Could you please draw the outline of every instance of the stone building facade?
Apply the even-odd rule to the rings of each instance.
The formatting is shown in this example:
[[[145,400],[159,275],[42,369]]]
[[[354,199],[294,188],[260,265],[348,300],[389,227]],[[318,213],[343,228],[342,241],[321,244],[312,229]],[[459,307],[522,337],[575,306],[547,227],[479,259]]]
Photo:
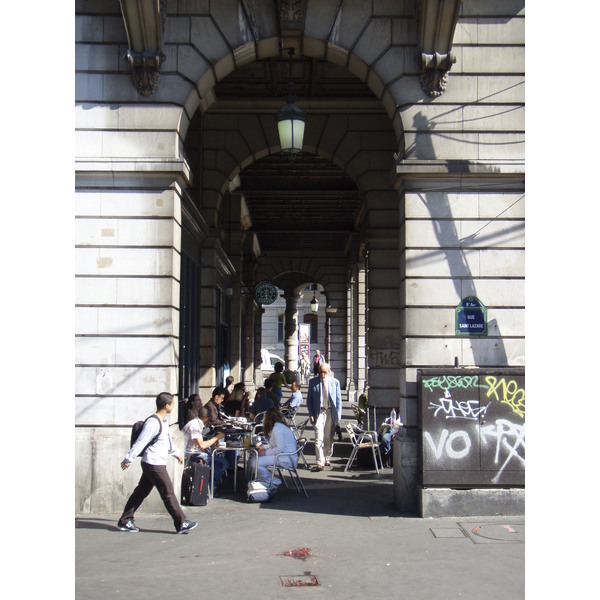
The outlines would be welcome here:
[[[327,300],[332,367],[345,388],[355,390],[368,383],[370,402],[384,411],[395,405],[409,428],[417,428],[417,370],[429,367],[524,367],[524,214],[524,0],[277,0],[134,0],[76,0],[76,14],[76,399],[76,512],[119,511],[138,475],[120,472],[119,463],[127,448],[131,424],[153,410],[156,393],[169,390],[181,400],[197,390],[206,398],[228,364],[236,379],[254,383],[260,360],[262,308],[251,293],[257,281],[270,280],[285,292],[287,349],[293,348],[297,298],[305,286],[318,283]],[[352,184],[356,210],[340,249],[321,252],[317,246],[275,249],[275,235],[287,233],[257,228],[260,203],[245,183],[253,170],[280,155],[276,119],[283,100],[255,93],[264,82],[239,76],[285,62],[285,48],[294,48],[293,64],[321,69],[320,95],[297,95],[307,117],[302,155],[317,165],[330,164]],[[477,297],[487,308],[487,336],[456,336],[455,308],[467,297]],[[344,208],[319,211],[324,245],[338,239]],[[178,416],[173,414],[172,433],[179,444]],[[346,77],[343,91],[327,73]],[[289,349],[285,365],[292,369],[297,358]]]

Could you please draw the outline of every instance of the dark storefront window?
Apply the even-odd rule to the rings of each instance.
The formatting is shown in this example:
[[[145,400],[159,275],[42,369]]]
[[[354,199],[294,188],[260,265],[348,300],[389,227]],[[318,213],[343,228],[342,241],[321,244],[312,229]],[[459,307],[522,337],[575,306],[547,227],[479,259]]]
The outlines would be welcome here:
[[[179,405],[179,424],[183,427],[185,415],[184,403],[191,393],[198,393],[198,384],[200,377],[199,367],[200,335],[200,266],[183,253],[182,257],[180,291],[179,372],[179,387],[178,391]]]

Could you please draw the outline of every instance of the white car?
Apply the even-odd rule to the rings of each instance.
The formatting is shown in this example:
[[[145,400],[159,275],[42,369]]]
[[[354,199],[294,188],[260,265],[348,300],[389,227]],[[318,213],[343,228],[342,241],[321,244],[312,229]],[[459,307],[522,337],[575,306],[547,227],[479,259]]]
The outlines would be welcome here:
[[[262,371],[269,374],[273,372],[277,362],[281,362],[285,367],[285,362],[283,358],[271,353],[267,350],[261,348],[261,358],[262,362],[261,367]]]

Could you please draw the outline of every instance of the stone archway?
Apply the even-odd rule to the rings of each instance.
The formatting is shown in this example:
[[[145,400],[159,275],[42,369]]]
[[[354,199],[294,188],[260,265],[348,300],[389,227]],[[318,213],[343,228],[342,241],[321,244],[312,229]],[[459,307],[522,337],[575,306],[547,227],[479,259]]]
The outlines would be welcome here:
[[[248,63],[239,75],[234,73],[218,82],[207,75],[199,87],[209,99],[194,116],[186,133],[185,151],[191,164],[202,164],[202,171],[192,172],[196,185],[189,192],[212,233],[235,255],[241,257],[257,244],[262,248],[254,256],[255,266],[248,270],[248,260],[241,258],[239,279],[240,291],[246,290],[244,304],[247,311],[253,310],[248,301],[253,284],[261,279],[282,280],[285,273],[306,272],[326,288],[336,311],[328,322],[340,349],[333,366],[344,381],[365,380],[365,352],[351,352],[347,349],[358,339],[364,344],[364,330],[357,339],[358,323],[348,324],[349,315],[358,318],[357,298],[348,292],[350,273],[372,245],[374,251],[370,264],[374,273],[382,267],[387,275],[372,286],[373,293],[381,285],[399,284],[399,276],[387,277],[398,265],[392,257],[399,255],[398,239],[382,231],[398,226],[398,203],[390,175],[398,142],[388,113],[365,83],[355,77],[349,70],[331,62],[329,74],[345,80],[354,90],[349,98],[332,95],[298,97],[308,113],[303,155],[289,169],[280,158],[275,116],[282,105],[289,66],[275,54],[258,63]],[[330,169],[318,179],[321,183],[332,177],[330,202],[345,197],[337,212],[333,211],[326,225],[318,218],[320,225],[306,224],[302,230],[316,228],[329,241],[338,234],[345,236],[341,245],[323,252],[318,243],[297,249],[264,250],[265,244],[256,228],[256,203],[250,199],[255,190],[246,184],[247,174],[266,161],[272,162],[270,178],[299,182],[309,181],[309,175],[298,175],[304,167],[309,171]],[[300,73],[295,89],[324,88],[314,75],[304,76],[310,86],[301,79],[303,70],[326,70],[328,62],[300,55],[296,71]],[[261,190],[263,203],[273,197],[288,211],[289,191],[274,184],[274,190]],[[270,81],[269,89],[283,85],[281,93],[253,94],[248,84],[251,78]],[[238,211],[240,226],[229,216],[223,219],[232,201],[247,215],[247,224]],[[341,213],[350,206],[353,201],[352,216],[345,230],[340,229]],[[276,226],[292,239],[295,226],[284,221]],[[382,386],[397,390],[398,385],[388,374]],[[256,333],[260,315],[255,315],[252,330]],[[208,81],[214,82],[214,93],[204,88]],[[231,230],[239,246],[233,251]],[[240,85],[249,97],[238,97]],[[302,199],[295,198],[293,207],[301,205]],[[360,60],[351,63],[359,72]],[[385,310],[391,309],[388,293]],[[308,193],[314,194],[317,188],[309,188]],[[355,361],[359,356],[362,361],[359,367]],[[374,316],[379,308],[373,303]]]

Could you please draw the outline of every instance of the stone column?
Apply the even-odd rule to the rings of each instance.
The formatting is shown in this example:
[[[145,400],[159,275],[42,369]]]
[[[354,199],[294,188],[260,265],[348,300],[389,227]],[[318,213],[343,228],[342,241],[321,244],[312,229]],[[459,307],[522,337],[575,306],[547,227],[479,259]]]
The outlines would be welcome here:
[[[247,388],[251,390],[255,387],[254,380],[254,334],[255,320],[254,303],[251,298],[246,297],[245,309],[243,313],[243,318],[245,321],[245,337],[241,342],[244,349],[243,353],[246,358],[246,364],[242,364],[242,372],[240,380],[244,382]]]
[[[261,306],[255,305],[254,318],[254,379],[256,387],[261,387],[263,384],[263,380],[261,366],[262,361],[261,357],[262,337],[262,318],[265,311]]]
[[[347,380],[348,400],[354,402],[356,398],[356,376],[357,368],[356,353],[357,349],[356,342],[356,298],[355,294],[356,284],[356,280],[355,276],[356,270],[356,265],[351,265],[347,285],[346,303],[347,309],[346,328],[347,350]]]
[[[366,292],[366,266],[365,261],[363,258],[357,266],[356,301],[357,310],[356,319],[356,356],[357,370],[356,389],[359,394],[363,392],[368,382],[367,377],[366,340],[367,329]]]
[[[156,394],[165,391],[176,395],[178,390],[179,310],[181,251],[181,198],[186,180],[186,163],[180,162],[178,171],[174,161],[132,161],[115,158],[110,162],[111,171],[106,171],[108,161],[89,157],[78,157],[76,164],[76,245],[75,400],[76,506],[78,512],[114,512],[124,505],[127,493],[135,487],[139,476],[134,469],[118,476],[112,466],[118,464],[128,449],[132,423],[146,416],[155,409]],[[178,443],[177,412],[176,408],[170,416],[172,438]],[[161,501],[150,498],[147,505],[151,511],[157,508]],[[175,482],[179,473],[172,463],[168,469]]]
[[[298,335],[297,312],[297,303],[299,298],[299,294],[295,292],[286,292],[284,294],[284,298],[286,302],[284,331],[285,341],[285,372],[288,382],[297,377],[298,365]]]
[[[400,400],[400,378],[403,367],[401,356],[400,288],[400,241],[398,233],[399,223],[399,202],[395,192],[391,191],[368,194],[369,212],[369,226],[365,240],[368,264],[368,278],[366,285],[368,313],[367,348],[369,395],[369,405],[372,409],[370,426],[375,429],[383,419],[388,416],[392,407],[398,407]]]

